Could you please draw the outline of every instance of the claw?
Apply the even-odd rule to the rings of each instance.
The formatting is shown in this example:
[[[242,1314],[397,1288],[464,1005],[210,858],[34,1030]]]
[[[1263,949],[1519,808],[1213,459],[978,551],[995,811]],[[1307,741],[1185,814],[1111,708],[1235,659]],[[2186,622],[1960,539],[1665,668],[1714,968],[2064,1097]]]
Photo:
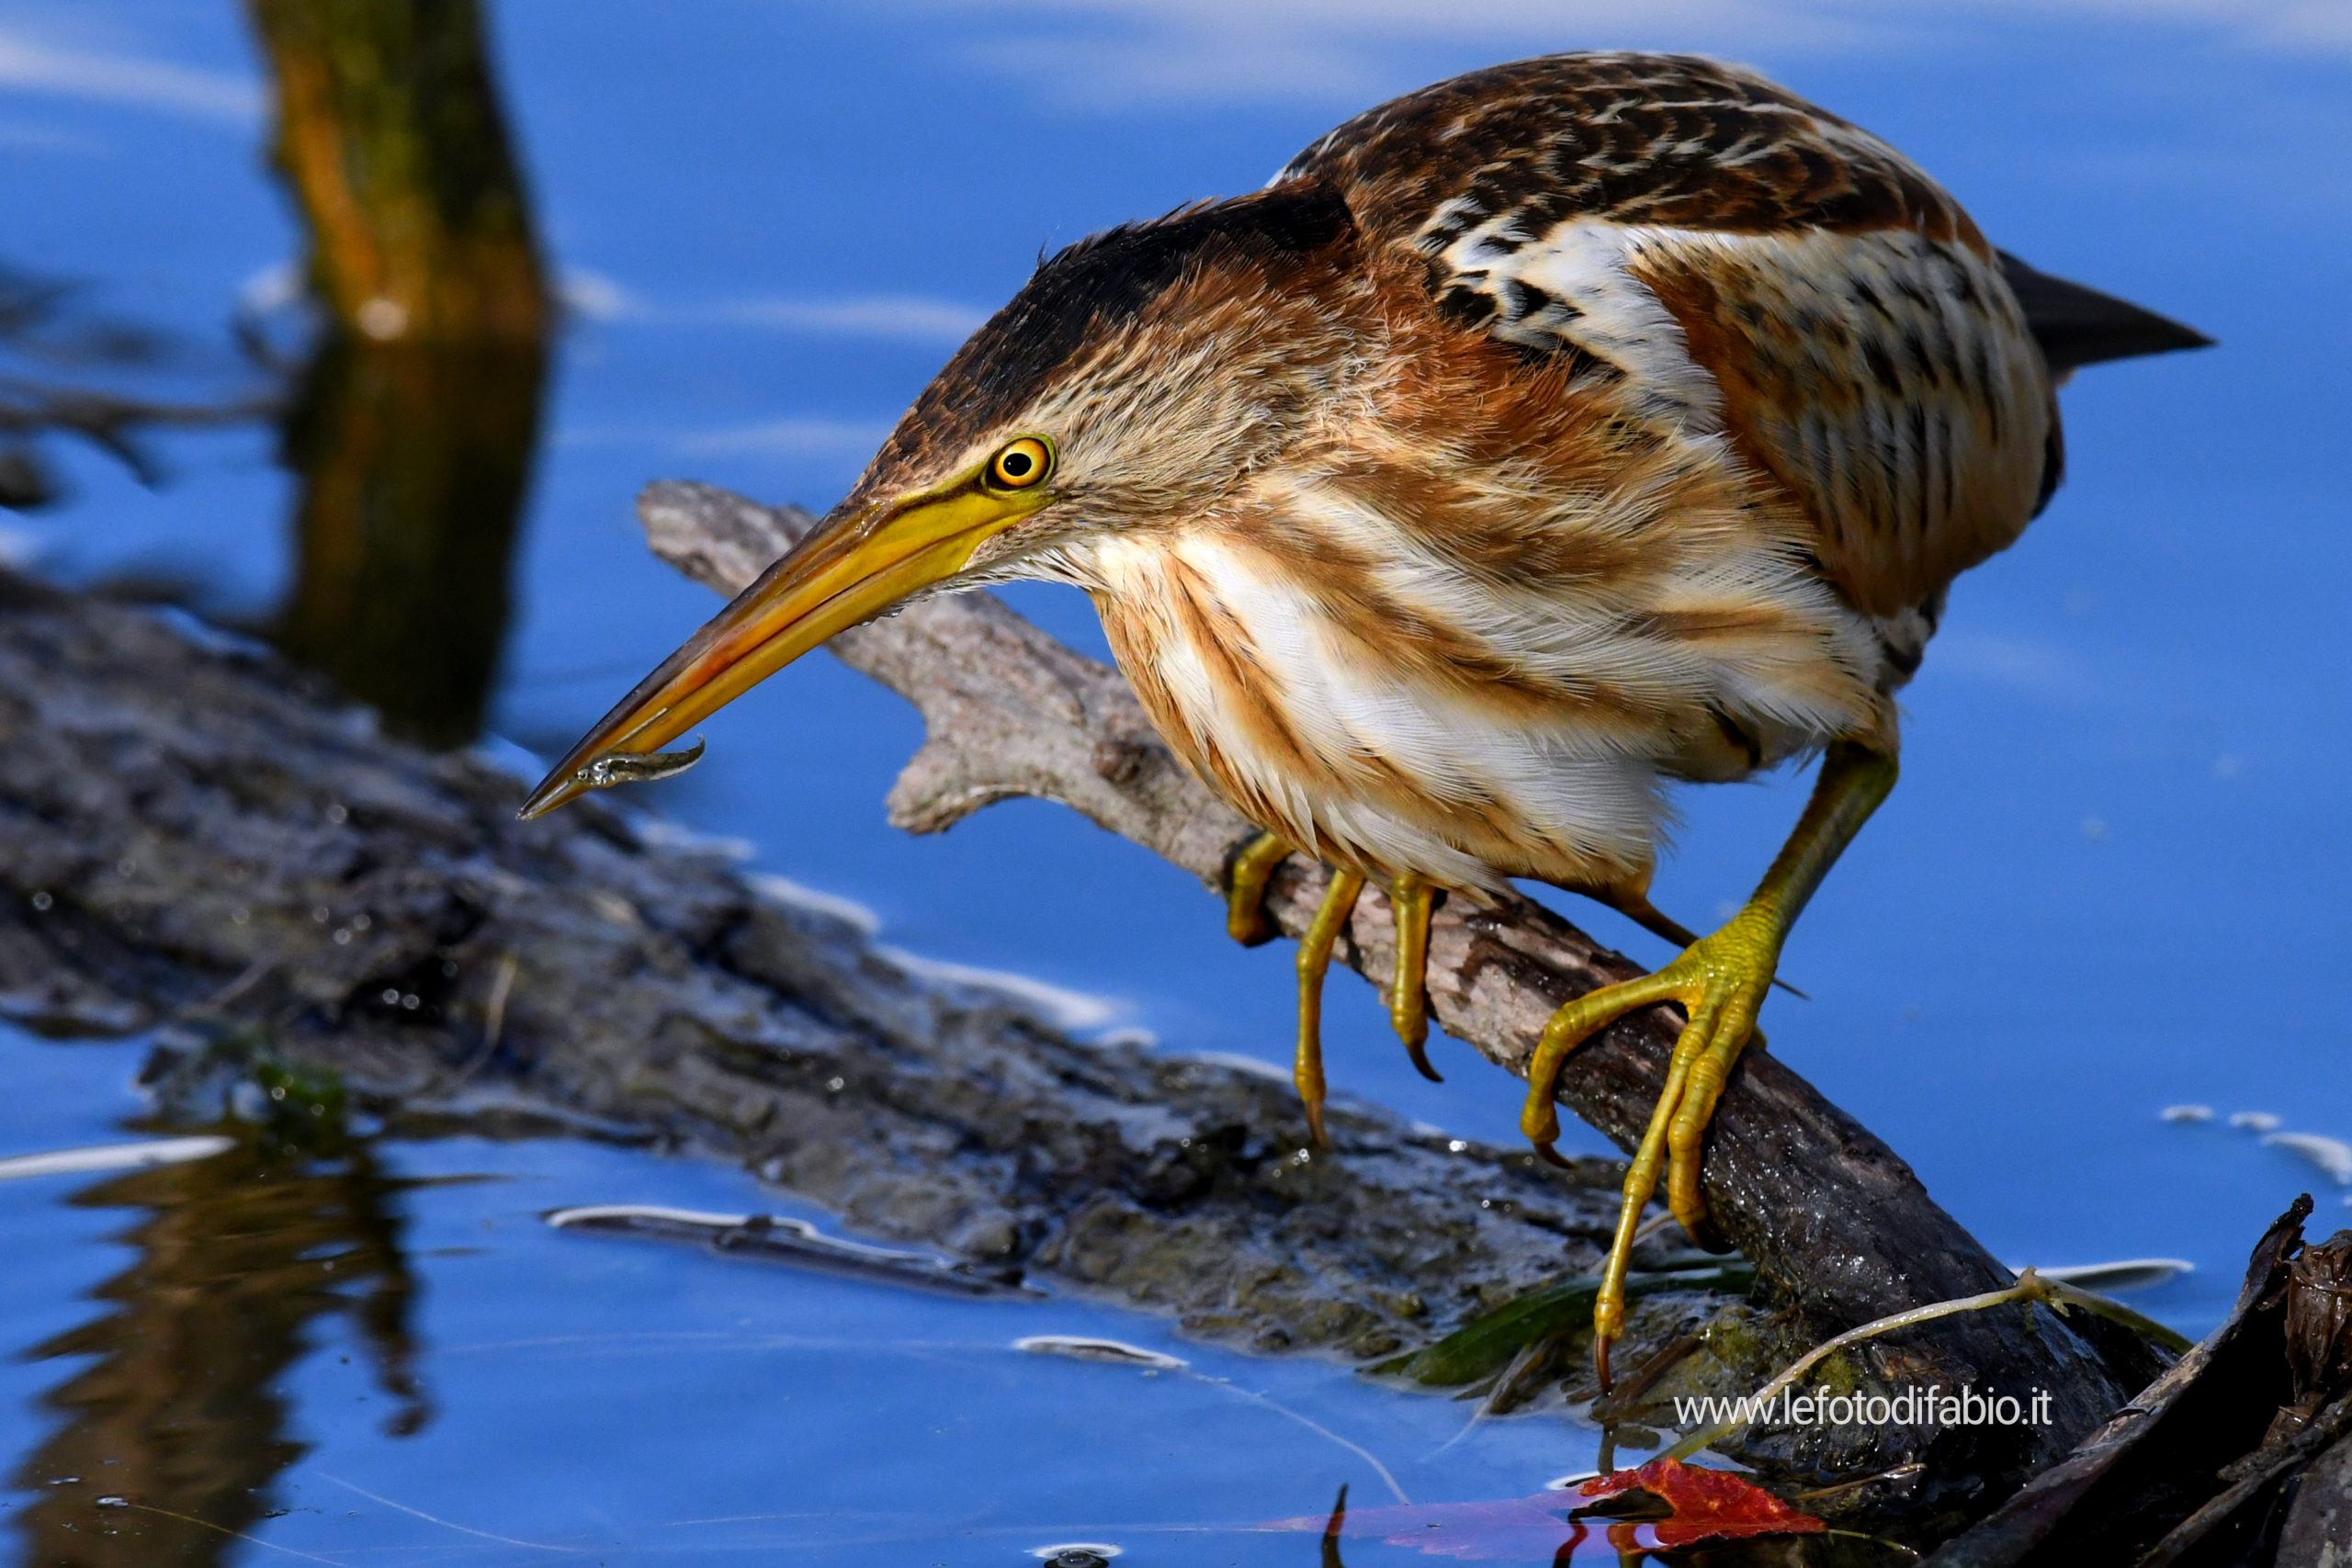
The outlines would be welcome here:
[[[1619,912],[1642,928],[1672,943],[1677,949],[1688,949],[1701,940],[1696,933],[1657,908],[1648,897],[1645,887],[1618,886],[1598,884],[1562,884],[1564,889],[1591,898]],[[1811,1000],[1809,994],[1776,976],[1773,987],[1801,999]]]
[[[1562,1006],[1548,1022],[1528,1070],[1529,1091],[1522,1114],[1522,1133],[1539,1146],[1557,1141],[1558,1124],[1555,1103],[1558,1077],[1568,1054],[1603,1028],[1639,1008],[1678,998],[1671,967],[1656,975],[1595,991]]]
[[[1642,1217],[1667,1166],[1669,1208],[1693,1236],[1709,1227],[1698,1181],[1700,1144],[1731,1067],[1750,1034],[1778,957],[1779,937],[1767,912],[1749,909],[1654,975],[1588,994],[1563,1007],[1548,1024],[1530,1071],[1530,1094],[1521,1126],[1543,1153],[1558,1135],[1554,1097],[1566,1054],[1609,1024],[1644,1007],[1679,1001],[1687,1012],[1658,1100],[1624,1179],[1620,1217],[1595,1303],[1596,1370],[1605,1377],[1608,1342],[1623,1335],[1624,1321],[1624,1281]]]

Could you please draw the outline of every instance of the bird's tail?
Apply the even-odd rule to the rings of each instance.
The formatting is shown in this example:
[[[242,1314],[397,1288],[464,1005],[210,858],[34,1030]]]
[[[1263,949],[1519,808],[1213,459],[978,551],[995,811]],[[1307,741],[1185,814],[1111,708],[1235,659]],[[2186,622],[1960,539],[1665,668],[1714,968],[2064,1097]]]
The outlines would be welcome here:
[[[2053,376],[2062,378],[2079,367],[2106,361],[2212,345],[2213,339],[2185,325],[2106,293],[2039,271],[2004,251],[1998,254],[2006,278],[2022,306],[2029,325]]]

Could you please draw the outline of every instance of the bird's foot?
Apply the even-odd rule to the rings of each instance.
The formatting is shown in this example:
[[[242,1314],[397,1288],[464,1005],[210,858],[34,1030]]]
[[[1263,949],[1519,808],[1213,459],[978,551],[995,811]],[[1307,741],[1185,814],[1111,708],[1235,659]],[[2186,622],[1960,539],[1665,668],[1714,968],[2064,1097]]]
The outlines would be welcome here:
[[[1329,1145],[1322,1115],[1325,1094],[1319,1030],[1323,986],[1335,942],[1351,917],[1365,879],[1360,873],[1335,868],[1322,904],[1301,942],[1296,959],[1299,982],[1298,1031],[1294,1076],[1316,1147]]]
[[[1389,894],[1396,927],[1395,967],[1389,995],[1391,1022],[1419,1073],[1430,1081],[1443,1082],[1442,1076],[1430,1065],[1425,1049],[1429,1025],[1426,994],[1429,931],[1436,893],[1427,880],[1410,873],[1396,876]]]
[[[1278,933],[1264,909],[1264,900],[1269,883],[1283,859],[1295,852],[1288,842],[1272,832],[1262,832],[1238,846],[1228,857],[1227,867],[1227,934],[1244,946],[1261,946]]]
[[[1443,1081],[1427,1059],[1426,969],[1430,922],[1438,894],[1424,877],[1400,873],[1389,892],[1396,931],[1396,964],[1388,996],[1391,1021],[1419,1071],[1430,1081]],[[1364,878],[1341,872],[1336,874],[1322,911],[1302,943],[1298,962],[1302,987],[1295,1076],[1317,1144],[1324,1141],[1320,1112],[1324,1091],[1319,1037],[1321,988],[1337,933],[1348,919]],[[1286,840],[1272,832],[1262,832],[1238,845],[1228,858],[1226,874],[1228,934],[1245,946],[1261,945],[1277,933],[1263,906],[1267,890],[1280,863],[1297,851]],[[1345,904],[1334,916],[1332,900],[1344,895]],[[1342,879],[1353,875],[1352,883],[1342,888]]]
[[[1548,1160],[1559,1133],[1554,1093],[1567,1053],[1608,1025],[1644,1007],[1675,1001],[1685,1009],[1688,1020],[1676,1043],[1664,1087],[1625,1179],[1621,1213],[1595,1309],[1595,1356],[1604,1389],[1608,1386],[1608,1348],[1624,1330],[1624,1280],[1635,1234],[1657,1183],[1661,1162],[1668,1165],[1668,1202],[1678,1222],[1702,1246],[1714,1243],[1699,1182],[1701,1144],[1729,1073],[1750,1039],[1762,1043],[1756,1018],[1773,981],[1785,926],[1770,903],[1752,903],[1719,931],[1693,943],[1676,960],[1650,976],[1590,992],[1559,1009],[1548,1024],[1531,1066],[1522,1129]]]

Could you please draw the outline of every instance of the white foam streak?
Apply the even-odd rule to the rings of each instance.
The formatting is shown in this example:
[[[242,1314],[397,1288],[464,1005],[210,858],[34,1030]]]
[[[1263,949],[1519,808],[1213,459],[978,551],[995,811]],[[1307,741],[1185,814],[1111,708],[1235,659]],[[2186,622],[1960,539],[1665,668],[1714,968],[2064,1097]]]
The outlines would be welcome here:
[[[2352,1145],[2342,1140],[2319,1134],[2288,1132],[2267,1134],[2262,1140],[2266,1145],[2284,1148],[2301,1156],[2318,1168],[2339,1185],[2352,1185]]]
[[[136,107],[190,119],[237,126],[251,125],[262,116],[263,97],[257,85],[243,76],[152,59],[51,46],[15,32],[0,31],[0,88]]]
[[[854,899],[813,889],[782,875],[770,873],[752,873],[744,879],[760,897],[782,907],[803,909],[844,923],[861,934],[871,937],[880,928],[880,919],[870,908]]]
[[[81,1174],[128,1170],[208,1158],[235,1146],[233,1139],[218,1135],[197,1135],[123,1144],[97,1145],[0,1159],[0,1181],[63,1174]]]
[[[1072,1033],[1103,1028],[1118,1020],[1125,1009],[1114,999],[1072,990],[1018,974],[921,957],[894,947],[877,946],[875,953],[919,979],[995,993],[1031,1010],[1058,1030]]]

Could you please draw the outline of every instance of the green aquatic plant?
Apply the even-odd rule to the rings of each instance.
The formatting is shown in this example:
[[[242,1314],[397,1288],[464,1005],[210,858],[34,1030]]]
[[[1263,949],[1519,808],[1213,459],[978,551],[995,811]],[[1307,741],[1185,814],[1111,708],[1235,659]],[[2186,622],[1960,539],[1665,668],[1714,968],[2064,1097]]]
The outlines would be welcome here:
[[[1426,1348],[1364,1368],[1368,1375],[1401,1378],[1428,1387],[1451,1387],[1472,1383],[1502,1369],[1523,1347],[1586,1323],[1603,1281],[1600,1275],[1566,1278],[1529,1291]],[[1705,1291],[1744,1293],[1756,1280],[1755,1266],[1744,1259],[1727,1259],[1688,1268],[1631,1273],[1625,1279],[1628,1298],[1672,1291]]]

